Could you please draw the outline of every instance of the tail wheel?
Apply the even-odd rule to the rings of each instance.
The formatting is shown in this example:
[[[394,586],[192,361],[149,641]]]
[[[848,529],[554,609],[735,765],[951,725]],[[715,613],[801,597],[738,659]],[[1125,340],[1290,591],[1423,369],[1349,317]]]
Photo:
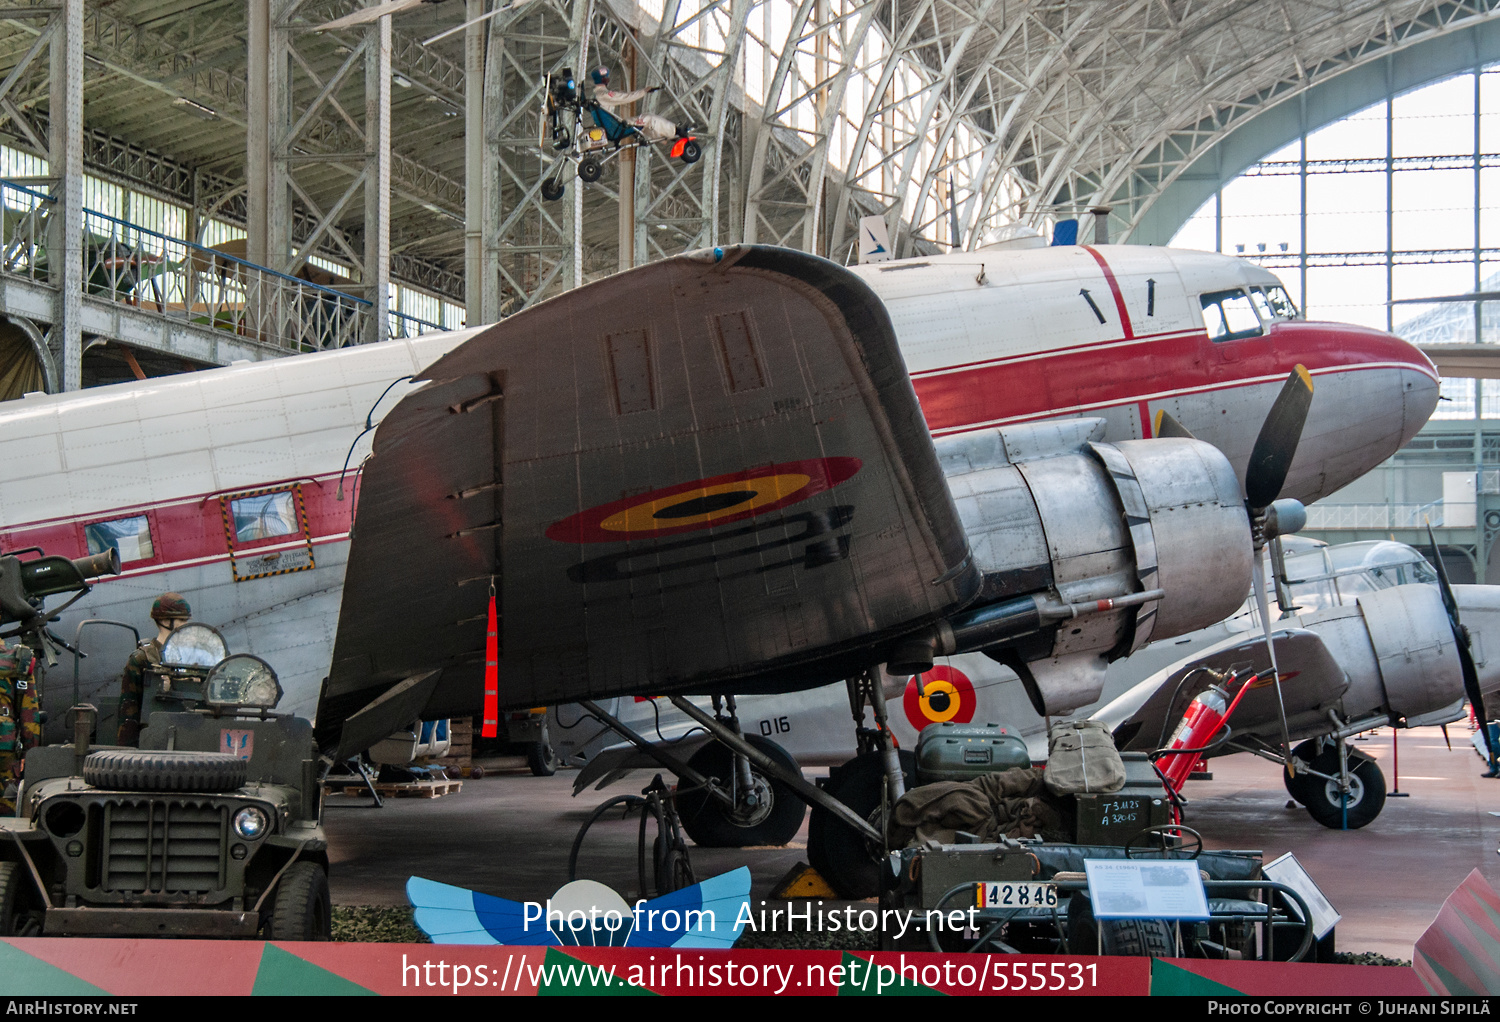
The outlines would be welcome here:
[[[598,161],[590,157],[582,160],[578,166],[578,177],[586,183],[596,182],[602,177],[603,167]]]
[[[880,894],[880,874],[884,849],[876,846],[825,809],[814,807],[809,828],[808,861],[843,898],[858,900]],[[885,778],[883,758],[880,753],[866,753],[833,770],[824,790],[883,832],[885,821],[883,809]],[[898,754],[907,789],[915,785],[915,754],[902,749]]]
[[[682,161],[686,164],[695,164],[701,157],[701,147],[696,141],[688,140],[684,144],[681,156]]]
[[[555,201],[563,197],[566,189],[564,183],[559,179],[547,179],[542,182],[541,189],[541,194],[544,200],[549,201]]]
[[[765,776],[752,763],[751,772],[756,804],[730,809],[703,790],[683,791],[676,798],[683,829],[696,844],[703,847],[740,847],[787,844],[800,828],[806,811],[805,805],[791,788],[780,780]],[[704,776],[714,778],[722,790],[731,791],[734,781],[733,755],[725,746],[713,741],[699,749],[688,762],[690,766]],[[791,771],[800,770],[795,760],[779,745],[755,735],[747,735],[745,741]]]

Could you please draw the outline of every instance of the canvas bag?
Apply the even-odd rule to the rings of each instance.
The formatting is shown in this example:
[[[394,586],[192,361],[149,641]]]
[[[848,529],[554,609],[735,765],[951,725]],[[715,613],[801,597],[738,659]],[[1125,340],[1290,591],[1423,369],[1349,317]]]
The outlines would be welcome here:
[[[1044,784],[1053,794],[1111,793],[1123,788],[1126,778],[1124,766],[1111,734],[1103,723],[1089,719],[1056,724],[1049,732],[1049,757],[1044,776]]]

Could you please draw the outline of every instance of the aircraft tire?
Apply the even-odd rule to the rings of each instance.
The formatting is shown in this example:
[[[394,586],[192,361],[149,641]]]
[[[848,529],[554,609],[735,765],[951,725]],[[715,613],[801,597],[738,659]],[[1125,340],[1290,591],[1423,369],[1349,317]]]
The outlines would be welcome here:
[[[586,183],[597,182],[602,177],[603,167],[598,161],[590,157],[582,160],[578,166],[578,177]]]
[[[769,811],[758,813],[751,819],[738,819],[726,812],[720,803],[701,790],[681,792],[677,798],[677,807],[684,831],[699,847],[742,847],[768,845],[785,845],[800,829],[807,807],[790,787],[779,780],[766,777],[751,764],[752,777],[770,798]],[[705,776],[715,778],[724,789],[729,788],[733,769],[733,757],[728,748],[717,742],[710,742],[698,750],[689,761],[690,766]],[[746,742],[785,767],[801,772],[796,761],[780,746],[757,735],[745,735]]]
[[[553,776],[556,772],[560,762],[559,758],[549,743],[540,741],[532,744],[527,753],[528,766],[534,776],[542,777]]]
[[[542,182],[541,191],[542,198],[547,201],[555,201],[563,197],[567,186],[559,179],[548,178]]]
[[[689,140],[685,143],[681,158],[684,163],[689,165],[694,164],[701,158],[701,147],[694,141]]]
[[[331,902],[327,874],[321,866],[312,862],[296,862],[287,870],[278,884],[266,936],[269,940],[326,941],[331,940]]]
[[[1348,828],[1352,830],[1364,827],[1378,817],[1386,801],[1386,786],[1383,774],[1375,760],[1362,756],[1355,757],[1351,751],[1352,771],[1355,781],[1348,808]],[[1312,776],[1304,790],[1307,800],[1299,799],[1316,822],[1331,829],[1343,829],[1344,814],[1335,784]],[[1338,753],[1336,748],[1329,748],[1313,764],[1314,768],[1329,774],[1336,774],[1338,767]]]
[[[1297,802],[1305,807],[1316,800],[1316,789],[1324,783],[1321,779],[1304,775],[1289,776],[1283,768],[1282,775],[1283,783],[1289,795]],[[1320,761],[1316,740],[1309,739],[1295,746],[1292,751],[1293,756],[1327,773],[1335,772],[1338,766],[1337,747],[1332,747],[1321,754],[1332,758]],[[1358,761],[1371,759],[1366,754],[1351,746],[1349,753],[1350,759]]]
[[[865,838],[824,810],[814,806],[809,826],[808,861],[841,897],[854,900],[877,896],[880,892],[881,850],[869,848]],[[883,830],[881,809],[884,784],[884,767],[880,753],[866,753],[834,769],[823,790]],[[908,790],[915,785],[915,754],[901,749],[899,755]]]

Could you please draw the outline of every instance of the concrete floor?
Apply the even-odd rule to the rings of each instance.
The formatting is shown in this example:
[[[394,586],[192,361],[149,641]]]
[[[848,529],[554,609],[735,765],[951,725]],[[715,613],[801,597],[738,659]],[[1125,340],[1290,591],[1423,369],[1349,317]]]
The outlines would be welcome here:
[[[1412,944],[1432,920],[1443,900],[1475,866],[1500,888],[1500,819],[1487,814],[1500,808],[1500,781],[1485,780],[1465,726],[1449,725],[1454,747],[1449,752],[1437,727],[1400,734],[1400,788],[1412,797],[1389,800],[1382,815],[1362,831],[1338,832],[1320,827],[1301,807],[1289,809],[1276,764],[1243,755],[1212,761],[1213,780],[1189,783],[1189,823],[1203,832],[1208,847],[1263,849],[1267,861],[1291,849],[1343,917],[1338,929],[1338,948],[1410,959]],[[519,900],[544,900],[567,880],[567,857],[579,825],[607,796],[638,791],[652,776],[644,771],[604,791],[571,797],[573,770],[537,779],[519,765],[467,783],[460,794],[432,800],[388,799],[383,809],[343,808],[369,801],[331,796],[325,818],[331,845],[333,898],[338,905],[404,905],[404,882],[411,874]],[[631,899],[636,893],[636,817],[622,822],[617,809],[591,829],[580,859],[579,875],[605,883]],[[805,854],[806,822],[796,839],[785,848],[691,850],[698,877],[708,877],[743,864],[751,866],[756,900]],[[1391,729],[1356,744],[1379,761],[1389,787],[1393,781]]]

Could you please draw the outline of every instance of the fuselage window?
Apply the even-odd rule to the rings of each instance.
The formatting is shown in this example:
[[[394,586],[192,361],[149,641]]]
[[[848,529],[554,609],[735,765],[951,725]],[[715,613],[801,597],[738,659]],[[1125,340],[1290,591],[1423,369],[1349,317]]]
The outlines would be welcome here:
[[[301,532],[291,491],[287,490],[231,500],[231,512],[234,524],[236,542],[250,542],[281,536],[297,534]]]
[[[89,554],[100,554],[112,548],[117,550],[122,564],[153,559],[155,555],[147,517],[143,515],[123,519],[89,525],[85,529]]]
[[[1262,324],[1249,295],[1243,290],[1235,289],[1205,294],[1200,299],[1205,323],[1210,339],[1215,342],[1228,341],[1261,336],[1263,332]]]

